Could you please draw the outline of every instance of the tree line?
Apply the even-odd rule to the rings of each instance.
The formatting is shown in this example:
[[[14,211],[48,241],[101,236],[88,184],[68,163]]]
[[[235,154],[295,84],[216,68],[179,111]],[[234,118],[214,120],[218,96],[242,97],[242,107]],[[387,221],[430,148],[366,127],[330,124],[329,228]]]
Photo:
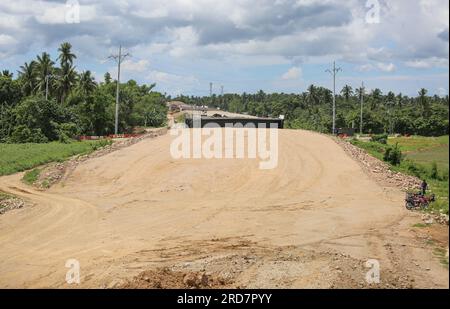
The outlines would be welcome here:
[[[14,73],[4,70],[0,73],[0,142],[20,143],[31,142],[39,143],[57,140],[66,141],[77,135],[105,135],[114,133],[115,100],[117,81],[112,79],[110,73],[105,73],[104,82],[97,83],[90,70],[78,72],[75,66],[76,55],[72,51],[72,45],[66,42],[60,45],[57,59],[53,60],[49,54],[44,52],[33,60],[21,66],[15,79]],[[133,79],[120,84],[120,106],[119,131],[125,133],[131,132],[135,127],[161,126],[165,124],[167,109],[165,103],[166,99],[164,94],[153,91],[155,84],[147,85],[138,85]]]
[[[0,142],[22,143],[27,142],[44,142],[56,140],[65,141],[77,135],[106,135],[114,132],[115,100],[117,81],[112,78],[110,73],[106,73],[103,82],[96,82],[90,70],[78,72],[75,65],[77,57],[72,51],[72,45],[66,42],[60,45],[57,59],[52,60],[49,54],[44,52],[31,61],[21,66],[16,75],[4,69],[0,74]],[[360,103],[362,94],[364,99],[363,112],[363,131],[367,134],[393,133],[430,136],[449,135],[449,97],[429,96],[427,89],[421,89],[415,98],[391,92],[384,94],[378,88],[366,94],[347,85],[336,95],[337,114],[336,127],[354,127],[358,132],[360,125]],[[305,92],[288,94],[284,93],[267,94],[262,90],[254,94],[232,94],[205,96],[179,96],[174,99],[193,105],[205,105],[236,113],[242,113],[262,117],[278,117],[284,114],[287,128],[312,130],[331,134],[333,93],[328,89],[312,85]],[[119,131],[125,133],[131,132],[136,127],[161,126],[165,124],[167,109],[165,104],[171,97],[154,91],[155,84],[139,86],[135,80],[120,84],[120,106]]]
[[[354,89],[347,84],[336,96],[336,103],[337,109],[336,122],[337,128],[355,128],[358,133],[360,126],[361,97],[363,94],[363,133],[368,134],[404,134],[428,136],[449,135],[449,97],[429,96],[427,89],[421,89],[416,97],[409,97],[399,93],[389,92],[384,95],[380,89],[375,89],[367,94],[360,89]],[[332,111],[333,93],[328,89],[312,85],[305,92],[298,94],[291,94],[279,93],[267,94],[262,90],[255,94],[226,94],[222,96],[213,95],[212,97],[180,96],[177,100],[200,106],[207,105],[231,112],[242,113],[262,117],[273,117],[277,118],[281,115],[285,116],[287,128],[305,129],[328,133],[332,132]]]

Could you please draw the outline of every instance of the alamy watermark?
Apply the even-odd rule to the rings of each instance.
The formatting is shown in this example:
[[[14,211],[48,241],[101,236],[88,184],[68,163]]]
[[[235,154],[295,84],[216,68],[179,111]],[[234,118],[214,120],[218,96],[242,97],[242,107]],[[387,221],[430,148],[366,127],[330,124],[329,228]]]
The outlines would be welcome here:
[[[365,279],[367,283],[371,285],[374,284],[380,284],[381,282],[381,272],[380,263],[378,260],[374,259],[369,259],[365,264],[366,268],[369,268],[369,270],[366,274]]]
[[[65,22],[69,24],[76,24],[80,23],[80,5],[78,1],[76,0],[68,0],[65,5]]]
[[[66,261],[65,266],[65,267],[70,269],[66,272],[66,283],[70,285],[73,284],[80,284],[80,263],[78,260],[74,259],[70,259]]]
[[[257,127],[256,124],[251,122],[245,125],[238,123],[227,123],[224,128],[217,123],[209,123],[202,127],[200,116],[193,116],[193,130],[188,130],[186,125],[175,127],[170,130],[170,135],[175,137],[171,144],[170,149],[172,159],[259,159],[259,168],[263,170],[275,169],[278,165],[278,157],[279,153],[278,144],[278,124],[272,122],[269,126],[259,123]]]
[[[379,24],[380,22],[381,9],[380,2],[377,0],[367,0],[366,5],[366,7],[368,10],[366,14],[365,19],[366,23],[371,24]]]

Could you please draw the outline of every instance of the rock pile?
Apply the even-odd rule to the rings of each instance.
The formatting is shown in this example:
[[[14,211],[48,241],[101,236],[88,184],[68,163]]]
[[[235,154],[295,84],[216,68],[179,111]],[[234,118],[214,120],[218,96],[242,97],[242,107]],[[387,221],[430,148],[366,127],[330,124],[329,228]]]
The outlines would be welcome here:
[[[430,225],[436,222],[442,225],[449,225],[449,215],[448,215],[444,213],[424,213],[421,218],[424,223]]]
[[[388,164],[377,159],[369,154],[364,150],[344,140],[336,138],[335,140],[344,150],[348,154],[363,167],[364,171],[368,173],[372,177],[384,185],[393,186],[401,189],[404,191],[413,190],[417,190],[420,188],[421,182],[418,178],[397,172],[391,170]]]
[[[10,210],[23,208],[25,206],[25,202],[22,200],[18,198],[12,196],[4,199],[0,199],[0,216]]]

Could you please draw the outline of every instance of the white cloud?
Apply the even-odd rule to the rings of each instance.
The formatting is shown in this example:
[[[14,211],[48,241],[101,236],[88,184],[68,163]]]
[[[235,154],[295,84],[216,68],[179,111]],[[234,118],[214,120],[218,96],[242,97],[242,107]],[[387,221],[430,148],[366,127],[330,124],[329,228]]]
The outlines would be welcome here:
[[[208,83],[210,78],[224,79],[229,74],[255,75],[253,68],[278,66],[272,78],[285,85],[289,79],[294,83],[296,74],[303,79],[300,67],[329,64],[334,59],[360,71],[373,73],[401,71],[404,66],[426,70],[434,68],[445,69],[448,65],[449,50],[448,43],[448,12],[449,4],[447,0],[412,0],[380,1],[382,7],[380,24],[367,24],[365,18],[368,11],[363,0],[232,0],[224,1],[202,0],[108,0],[79,0],[81,24],[69,25],[64,22],[65,1],[47,0],[15,0],[11,1],[0,1],[0,66],[5,67],[29,61],[30,55],[46,51],[54,53],[61,42],[67,41],[71,42],[78,56],[77,67],[88,67],[92,62],[99,63],[121,44],[136,57],[124,64],[124,78],[142,78],[150,74],[171,86],[185,82],[175,76],[203,76],[202,83]],[[279,76],[279,66],[293,65],[292,71]],[[148,64],[135,59],[150,59],[154,63],[158,63],[158,72]],[[99,72],[107,68],[94,68]],[[178,74],[163,73],[167,70]]]
[[[363,72],[367,72],[377,70],[383,72],[393,72],[396,70],[396,66],[392,63],[384,63],[381,62],[377,63],[371,63],[360,65],[357,69],[358,71]]]
[[[432,58],[422,59],[417,59],[405,62],[405,65],[412,68],[421,69],[427,69],[435,67],[441,67],[443,68],[448,67],[449,63],[448,59],[444,59],[433,57]]]
[[[448,95],[448,90],[446,88],[442,87],[440,87],[439,89],[438,87],[437,93],[439,96],[444,97],[447,95]]]
[[[125,60],[122,64],[121,68],[123,71],[132,72],[139,72],[137,73],[146,72],[149,68],[149,66],[150,64],[148,60],[140,60],[136,61],[130,60]]]
[[[394,72],[396,70],[396,66],[392,63],[379,63],[378,62],[377,67],[380,71],[387,72]]]
[[[291,67],[287,72],[282,75],[282,79],[285,80],[296,80],[300,78],[302,73],[302,72],[301,68],[297,67]]]

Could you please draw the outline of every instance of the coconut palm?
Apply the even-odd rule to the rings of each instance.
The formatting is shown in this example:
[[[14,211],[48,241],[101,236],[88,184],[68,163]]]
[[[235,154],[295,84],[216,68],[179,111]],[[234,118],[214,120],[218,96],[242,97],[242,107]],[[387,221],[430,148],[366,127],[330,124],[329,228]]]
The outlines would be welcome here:
[[[67,64],[73,65],[73,60],[77,58],[75,54],[71,52],[72,45],[70,43],[66,42],[65,42],[61,44],[58,50],[60,53],[60,54],[57,60],[60,60],[61,66],[62,67]]]
[[[350,97],[353,95],[353,90],[351,86],[347,85],[345,85],[341,91],[341,93],[345,99],[346,102],[348,102]]]
[[[318,102],[318,98],[317,89],[314,85],[310,85],[308,88],[308,101],[310,105],[316,105]]]
[[[423,111],[426,116],[428,116],[430,108],[430,106],[427,94],[428,94],[428,90],[427,90],[424,88],[423,88],[419,91],[419,95],[418,99]]]
[[[12,73],[8,70],[3,70],[0,75],[1,76],[5,77],[10,78],[12,79],[13,77],[13,73]]]
[[[36,86],[36,62],[34,61],[29,62],[31,63],[24,63],[24,65],[20,67],[19,76],[22,82],[22,90],[25,95],[28,96],[33,94],[35,90]]]
[[[60,101],[63,103],[73,86],[76,82],[77,76],[77,74],[74,67],[68,63],[66,63],[59,69],[57,71],[58,78],[55,84],[57,89]]]
[[[78,82],[78,88],[86,95],[88,95],[92,93],[95,89],[97,85],[93,76],[92,76],[90,70],[83,72],[80,75]]]
[[[37,84],[36,86],[39,91],[45,92],[46,88],[47,78],[51,79],[51,76],[54,72],[54,63],[51,59],[49,54],[45,52],[40,56],[37,56],[36,74]],[[50,79],[49,81],[49,86],[50,84]]]

